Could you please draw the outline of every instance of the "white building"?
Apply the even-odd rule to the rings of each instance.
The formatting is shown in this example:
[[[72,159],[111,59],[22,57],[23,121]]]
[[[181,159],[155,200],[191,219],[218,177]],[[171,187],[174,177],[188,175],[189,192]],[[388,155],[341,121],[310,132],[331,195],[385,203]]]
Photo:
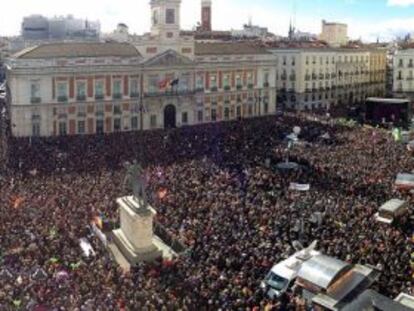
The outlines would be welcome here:
[[[405,49],[397,50],[394,55],[393,66],[393,92],[396,97],[408,97],[413,100],[414,96],[414,48],[407,48]]]
[[[143,129],[165,128],[273,114],[276,110],[276,74],[273,55],[264,49],[246,42],[238,43],[219,42],[211,43],[195,42],[193,37],[180,35],[180,0],[151,0],[152,21],[151,32],[134,45],[123,43],[59,43],[43,45],[23,51],[13,56],[8,63],[8,82],[11,90],[12,100],[10,112],[13,126],[12,131],[13,136],[43,136],[105,133]]]
[[[340,106],[363,102],[367,96],[383,96],[385,92],[386,51],[376,50],[319,48],[299,48],[295,49],[271,49],[276,57],[278,104],[283,104],[290,109],[309,110],[322,108],[326,109],[335,106]]]
[[[325,20],[322,20],[322,31],[320,37],[320,39],[326,42],[333,47],[339,47],[348,43],[348,28],[347,24],[326,22]]]

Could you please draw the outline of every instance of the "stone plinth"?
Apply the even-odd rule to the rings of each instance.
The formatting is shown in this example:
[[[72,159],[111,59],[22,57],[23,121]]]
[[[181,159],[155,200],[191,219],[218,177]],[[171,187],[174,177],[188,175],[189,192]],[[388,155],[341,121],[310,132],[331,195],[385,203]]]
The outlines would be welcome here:
[[[120,215],[121,225],[120,229],[114,230],[113,235],[114,243],[122,254],[132,266],[141,261],[152,261],[162,256],[162,251],[157,248],[154,243],[153,226],[153,218],[157,212],[153,208],[149,206],[145,208],[142,205],[142,201],[137,200],[132,196],[116,199],[120,209]]]

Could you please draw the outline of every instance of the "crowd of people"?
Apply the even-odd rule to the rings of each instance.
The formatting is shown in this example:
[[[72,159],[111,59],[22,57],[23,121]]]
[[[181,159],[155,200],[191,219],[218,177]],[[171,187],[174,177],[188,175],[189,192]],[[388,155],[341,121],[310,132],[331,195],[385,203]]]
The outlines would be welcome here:
[[[381,270],[381,276],[374,288],[392,299],[401,292],[413,293],[410,257],[413,251],[411,211],[406,220],[392,226],[376,222],[373,217],[380,205],[392,198],[399,197],[414,203],[411,193],[398,193],[393,186],[396,174],[414,169],[414,160],[404,146],[395,142],[389,133],[357,126],[353,128],[291,116],[279,117],[274,116],[246,120],[140,133],[119,133],[96,136],[20,139],[10,140],[8,171],[1,174],[0,187],[0,310],[307,310],[305,302],[296,291],[288,292],[279,299],[269,299],[259,285],[272,266],[293,253],[292,242],[299,241],[305,246],[318,239],[318,251],[351,263],[371,264]],[[121,269],[91,230],[90,222],[98,216],[107,223],[119,224],[119,213],[115,199],[129,193],[123,186],[126,162],[135,159],[144,165],[148,178],[148,196],[157,213],[156,219],[170,235],[185,244],[186,250],[180,257],[151,264],[140,264],[129,271]],[[296,125],[301,128],[300,143],[288,149],[285,138]],[[280,171],[275,166],[288,158],[302,165],[302,170]],[[79,245],[79,238],[87,238],[96,254],[87,258]],[[288,190],[291,182],[310,184],[310,191],[302,192]],[[322,215],[322,221],[315,221],[315,213]]]

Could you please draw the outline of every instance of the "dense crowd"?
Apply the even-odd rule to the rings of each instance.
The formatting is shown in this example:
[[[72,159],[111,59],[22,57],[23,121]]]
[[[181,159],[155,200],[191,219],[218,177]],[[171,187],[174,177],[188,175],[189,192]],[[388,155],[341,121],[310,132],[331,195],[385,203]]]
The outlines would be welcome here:
[[[11,141],[9,171],[1,176],[0,187],[0,310],[259,310],[306,310],[305,303],[296,292],[288,292],[277,300],[269,300],[260,288],[260,283],[272,266],[293,253],[292,242],[299,241],[305,246],[318,239],[318,249],[325,254],[353,263],[370,264],[383,271],[375,287],[379,292],[393,298],[400,292],[412,293],[412,272],[410,268],[410,256],[412,252],[412,224],[409,219],[393,226],[377,223],[373,218],[380,204],[396,196],[414,203],[410,193],[399,193],[392,187],[396,174],[413,170],[414,161],[403,145],[395,143],[388,133],[376,129],[352,128],[295,117],[267,117],[228,123],[212,124],[165,131],[44,139],[15,139]],[[147,191],[151,203],[158,213],[156,219],[173,237],[178,239],[188,248],[180,258],[139,265],[127,273],[112,261],[108,252],[90,230],[91,220],[98,216],[110,223],[119,223],[115,199],[128,193],[123,187],[124,163],[137,158],[145,166],[149,179]],[[275,165],[288,158],[302,164],[301,171],[280,172]],[[289,149],[285,139],[294,126],[301,126],[300,143]],[[79,245],[79,239],[87,237],[96,252],[95,256],[85,257]],[[311,184],[310,192],[297,192],[288,190],[290,182]],[[323,214],[322,223],[314,220],[315,212]]]

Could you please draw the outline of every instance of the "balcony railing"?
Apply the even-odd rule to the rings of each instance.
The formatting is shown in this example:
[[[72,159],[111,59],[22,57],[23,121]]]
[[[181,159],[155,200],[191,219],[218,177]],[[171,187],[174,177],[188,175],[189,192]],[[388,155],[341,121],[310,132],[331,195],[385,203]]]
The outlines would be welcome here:
[[[104,95],[102,94],[95,94],[95,99],[98,100],[103,100],[104,99]]]
[[[95,115],[98,117],[103,117],[104,115],[104,111],[100,110],[102,111],[96,111]]]
[[[231,87],[229,85],[225,85],[223,89],[226,91],[230,91]]]
[[[312,78],[311,77],[310,75],[305,75],[305,80],[308,81]]]
[[[317,79],[317,75],[316,74],[312,74],[312,80],[316,80]]]
[[[296,81],[296,75],[290,75],[290,81]]]
[[[195,92],[199,93],[204,92],[205,88],[204,90],[204,87],[197,87],[195,90]]]
[[[269,82],[264,82],[263,85],[264,88],[268,88],[269,86]]]
[[[193,90],[180,90],[176,91],[172,91],[156,92],[148,92],[144,93],[144,97],[169,97],[178,96],[191,95],[195,93],[197,91]]]
[[[237,91],[238,90],[242,90],[243,88],[243,86],[239,84],[239,85],[236,86]]]
[[[281,76],[281,80],[287,80],[287,75],[286,74],[282,74]]]
[[[251,83],[248,84],[248,89],[253,89],[254,85]]]
[[[117,93],[113,94],[113,99],[122,99],[122,94],[120,93]]]
[[[213,92],[217,92],[218,91],[218,87],[216,86],[214,86],[210,88],[210,91]]]
[[[67,102],[68,101],[68,97],[66,96],[58,96],[58,102]]]
[[[139,93],[135,92],[131,92],[133,93],[130,93],[130,98],[139,98]]]
[[[86,99],[86,95],[77,95],[76,99],[78,100],[76,101],[85,101]]]
[[[41,103],[41,98],[39,97],[32,97],[30,101],[32,104],[36,104]]]

